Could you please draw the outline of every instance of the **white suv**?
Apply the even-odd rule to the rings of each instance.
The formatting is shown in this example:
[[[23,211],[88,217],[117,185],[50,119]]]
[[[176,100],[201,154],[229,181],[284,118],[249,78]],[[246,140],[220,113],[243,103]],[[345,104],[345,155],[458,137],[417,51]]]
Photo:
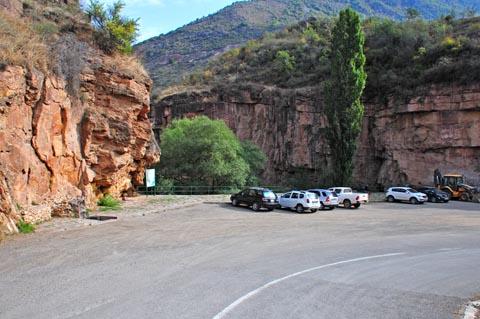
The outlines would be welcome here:
[[[402,201],[408,201],[412,204],[419,204],[417,203],[423,204],[428,199],[427,195],[416,190],[408,187],[392,187],[387,190],[385,195],[387,202]]]
[[[311,192],[305,191],[291,191],[282,195],[279,199],[279,203],[280,207],[290,208],[294,208],[298,213],[302,213],[306,210],[310,210],[312,212],[316,212],[320,207],[320,203],[317,194]]]

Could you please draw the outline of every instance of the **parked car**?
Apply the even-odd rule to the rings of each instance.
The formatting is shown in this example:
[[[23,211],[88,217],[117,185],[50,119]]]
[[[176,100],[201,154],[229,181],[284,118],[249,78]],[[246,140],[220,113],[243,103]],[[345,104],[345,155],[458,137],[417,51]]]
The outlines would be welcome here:
[[[434,203],[438,202],[442,202],[446,203],[449,201],[449,197],[447,193],[438,189],[434,187],[419,187],[414,189],[416,189],[416,190],[425,194],[426,194],[429,202],[434,202]]]
[[[328,190],[335,193],[338,197],[338,203],[342,205],[346,208],[352,208],[350,207],[359,208],[363,202],[363,204],[368,203],[369,199],[369,193],[357,193],[353,191],[351,187],[333,187]]]
[[[391,187],[387,189],[385,195],[387,202],[402,201],[408,201],[412,204],[419,204],[417,203],[423,204],[428,199],[427,195],[409,187]]]
[[[320,207],[320,202],[317,194],[310,192],[306,191],[302,191],[292,190],[282,195],[279,199],[279,203],[280,207],[291,208],[295,209],[298,213],[302,213],[306,210],[310,210],[310,212],[316,212]]]
[[[250,187],[245,189],[238,193],[231,195],[230,199],[233,206],[246,205],[251,206],[254,211],[259,211],[262,207],[270,211],[275,208],[279,207],[277,195],[273,191],[269,189],[257,187]]]
[[[316,194],[319,198],[320,204],[320,209],[324,209],[327,208],[331,210],[335,209],[337,206],[339,202],[338,201],[338,197],[335,193],[325,189],[309,189],[308,192],[312,192]]]

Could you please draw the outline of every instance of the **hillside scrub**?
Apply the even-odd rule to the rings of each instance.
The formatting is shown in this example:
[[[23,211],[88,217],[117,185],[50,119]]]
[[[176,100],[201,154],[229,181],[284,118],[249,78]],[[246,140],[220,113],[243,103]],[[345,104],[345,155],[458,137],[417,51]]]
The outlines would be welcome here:
[[[365,36],[365,44],[364,49],[366,57],[365,70],[369,76],[364,93],[364,97],[384,100],[392,95],[404,100],[420,92],[416,92],[420,87],[433,83],[458,82],[462,84],[480,80],[480,18],[454,19],[444,17],[433,21],[427,21],[417,18],[407,20],[401,23],[386,19],[373,18],[362,21],[362,26]],[[197,72],[184,81],[184,85],[216,85],[228,83],[246,83],[250,82],[287,88],[317,86],[330,77],[331,69],[329,61],[331,46],[331,33],[333,21],[329,19],[311,19],[279,32],[266,34],[261,40],[251,41],[245,46],[231,50],[212,62],[206,70]],[[278,52],[282,52],[280,56],[296,63],[284,69],[278,67]],[[313,37],[312,29],[318,35]]]
[[[337,0],[322,1],[316,0],[278,0],[256,1],[238,1],[214,14],[194,21],[174,31],[147,40],[135,46],[135,51],[143,57],[145,66],[153,80],[155,89],[160,91],[170,86],[179,85],[183,79],[196,70],[204,69],[212,59],[235,47],[243,46],[251,39],[260,39],[266,32],[276,32],[294,24],[312,17],[316,18],[335,17],[347,2],[363,18],[375,16],[399,21],[417,16],[426,19],[437,19],[441,17],[468,17],[478,11],[478,0],[445,0],[399,1],[357,0],[353,1]]]
[[[43,37],[33,28],[31,24],[27,23],[20,19],[14,18],[0,10],[0,64],[18,65],[27,67],[35,67],[42,70],[46,70],[50,63],[50,58],[48,48],[44,41]]]

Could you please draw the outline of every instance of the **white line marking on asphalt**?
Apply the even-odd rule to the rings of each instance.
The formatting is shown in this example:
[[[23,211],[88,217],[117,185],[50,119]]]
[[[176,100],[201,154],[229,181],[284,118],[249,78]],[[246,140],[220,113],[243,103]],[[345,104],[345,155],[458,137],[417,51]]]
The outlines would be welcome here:
[[[391,254],[377,255],[346,260],[329,264],[323,265],[305,270],[274,280],[252,291],[241,297],[232,303],[227,307],[211,319],[222,319],[227,315],[235,308],[247,300],[258,294],[269,287],[289,279],[309,272],[343,264],[351,263],[361,261],[379,258],[391,257],[396,256],[403,255],[406,253],[393,253]]]

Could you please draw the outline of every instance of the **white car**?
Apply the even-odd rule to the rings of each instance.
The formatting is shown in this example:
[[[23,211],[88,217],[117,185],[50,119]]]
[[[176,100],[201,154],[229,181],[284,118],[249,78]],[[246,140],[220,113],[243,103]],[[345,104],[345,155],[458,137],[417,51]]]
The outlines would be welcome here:
[[[298,213],[302,213],[306,210],[310,210],[312,212],[316,212],[320,207],[320,202],[318,196],[314,193],[306,191],[290,191],[279,197],[279,207],[291,208],[295,209]]]
[[[388,202],[401,201],[408,201],[412,204],[418,204],[418,203],[422,204],[429,199],[428,198],[427,195],[409,187],[390,187],[385,194],[386,199]]]

